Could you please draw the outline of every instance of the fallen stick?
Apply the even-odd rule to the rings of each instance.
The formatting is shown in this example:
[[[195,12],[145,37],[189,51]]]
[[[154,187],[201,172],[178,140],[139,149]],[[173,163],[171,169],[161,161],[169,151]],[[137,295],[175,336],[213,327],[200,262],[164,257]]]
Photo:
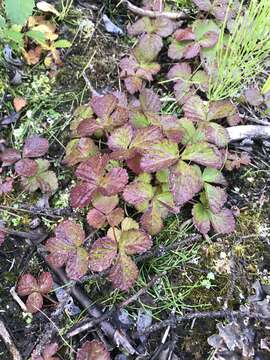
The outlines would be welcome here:
[[[4,342],[7,348],[12,355],[13,360],[22,360],[21,356],[14,343],[12,340],[10,335],[5,326],[3,321],[0,320],[0,335]]]
[[[270,137],[270,126],[250,125],[240,125],[238,126],[228,127],[227,130],[229,135],[230,141],[235,141],[242,140],[246,138],[263,139],[269,139]]]
[[[143,9],[132,4],[130,1],[126,0],[122,0],[120,3],[125,3],[128,9],[129,10],[135,14],[142,16],[151,17],[149,18],[165,17],[174,20],[180,19],[184,19],[188,18],[188,15],[183,12],[162,12],[149,10]]]

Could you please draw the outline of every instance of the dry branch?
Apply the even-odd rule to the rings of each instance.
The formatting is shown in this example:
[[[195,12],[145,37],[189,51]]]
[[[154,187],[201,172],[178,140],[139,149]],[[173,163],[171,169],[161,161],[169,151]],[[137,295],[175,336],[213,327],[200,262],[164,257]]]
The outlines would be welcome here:
[[[0,336],[3,340],[7,348],[11,354],[13,359],[14,360],[22,360],[21,356],[15,345],[12,340],[10,335],[5,326],[3,321],[0,320]]]
[[[143,9],[134,5],[129,1],[127,0],[123,0],[121,3],[127,4],[126,5],[128,9],[129,10],[135,14],[142,16],[146,16],[152,18],[161,17],[165,17],[174,20],[180,19],[184,19],[188,18],[188,15],[183,12],[164,12],[154,11]]]
[[[246,138],[265,139],[269,139],[270,137],[270,126],[250,125],[240,125],[238,126],[228,127],[227,130],[229,134],[230,141],[235,141],[242,140]]]

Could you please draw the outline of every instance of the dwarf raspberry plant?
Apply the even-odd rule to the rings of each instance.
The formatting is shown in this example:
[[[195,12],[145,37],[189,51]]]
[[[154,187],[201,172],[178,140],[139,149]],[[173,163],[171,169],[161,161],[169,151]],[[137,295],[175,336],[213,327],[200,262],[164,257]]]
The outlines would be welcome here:
[[[130,36],[138,36],[138,41],[132,51],[120,61],[120,77],[124,82],[125,88],[122,92],[114,91],[105,95],[93,96],[87,104],[81,106],[76,110],[70,127],[73,139],[67,144],[64,163],[70,166],[76,166],[75,174],[78,180],[77,184],[71,189],[71,204],[73,208],[88,208],[87,220],[89,225],[106,232],[92,244],[87,262],[91,271],[98,272],[109,269],[109,278],[115,287],[126,291],[133,285],[138,275],[137,266],[130,256],[147,251],[152,245],[151,236],[160,233],[164,220],[169,214],[178,214],[187,203],[192,203],[192,216],[194,225],[201,233],[206,234],[212,229],[218,233],[224,234],[232,232],[236,226],[232,211],[226,207],[226,182],[221,171],[227,160],[227,147],[229,139],[224,123],[237,121],[238,112],[231,100],[207,101],[209,79],[215,75],[212,67],[208,66],[209,57],[206,50],[214,48],[218,40],[220,31],[218,24],[215,20],[196,20],[191,26],[183,28],[175,21],[162,18],[151,19],[143,17],[127,28]],[[148,86],[161,68],[158,57],[161,52],[164,57],[164,39],[170,37],[168,57],[181,62],[170,65],[165,82],[173,83],[177,104],[182,107],[182,118],[174,114],[166,115],[162,113],[162,102],[158,93]],[[209,1],[197,3],[203,12],[208,6],[218,19],[223,17],[223,8],[213,6]],[[202,67],[193,68],[186,60],[199,57],[206,60],[202,62]],[[74,244],[67,249],[64,245],[66,256],[61,255],[58,265],[66,263],[69,251],[75,252]],[[53,253],[50,242],[58,244],[58,235],[47,243],[48,249]],[[76,273],[81,276],[87,270],[84,264],[84,271]],[[135,220],[124,217],[126,212]],[[63,252],[62,239],[59,244]],[[73,265],[67,267],[69,272]]]

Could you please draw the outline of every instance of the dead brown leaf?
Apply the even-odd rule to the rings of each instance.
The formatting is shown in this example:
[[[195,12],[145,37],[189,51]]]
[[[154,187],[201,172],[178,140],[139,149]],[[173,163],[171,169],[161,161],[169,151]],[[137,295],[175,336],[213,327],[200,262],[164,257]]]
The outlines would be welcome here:
[[[13,104],[16,111],[17,112],[18,112],[22,109],[27,105],[27,102],[25,98],[21,97],[15,97],[13,100]]]

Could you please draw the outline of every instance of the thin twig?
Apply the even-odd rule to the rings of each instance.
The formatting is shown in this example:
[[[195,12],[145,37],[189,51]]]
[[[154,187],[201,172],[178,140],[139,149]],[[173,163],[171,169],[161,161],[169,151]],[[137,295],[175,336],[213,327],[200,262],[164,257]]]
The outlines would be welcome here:
[[[13,341],[8,331],[5,326],[4,322],[0,320],[0,336],[3,340],[7,348],[12,355],[13,359],[14,360],[22,360],[22,358]]]
[[[149,327],[141,333],[137,332],[133,335],[136,337],[143,335],[145,336],[149,334],[160,330],[170,325],[170,326],[174,327],[178,326],[181,322],[197,319],[213,318],[214,319],[221,318],[225,318],[242,317],[248,316],[252,318],[264,319],[261,315],[257,313],[252,314],[248,311],[240,310],[236,311],[232,310],[222,310],[218,311],[200,312],[191,313],[181,316],[175,316],[159,322]]]
[[[135,14],[142,16],[146,16],[152,18],[162,17],[167,18],[174,20],[181,19],[185,19],[189,18],[189,16],[183,12],[162,12],[149,10],[143,9],[132,4],[130,1],[126,0],[122,0],[120,3],[126,4],[126,5],[128,9],[129,10]]]
[[[15,287],[13,287],[10,289],[10,293],[15,302],[17,302],[17,304],[21,307],[22,311],[29,314],[29,316],[32,316],[29,312],[25,304],[21,299],[16,292]]]
[[[147,290],[158,282],[159,282],[161,277],[167,274],[164,271],[161,275],[157,275],[152,278],[146,286],[142,288],[133,295],[127,299],[121,302],[118,306],[119,309],[123,308],[138,300],[138,298],[142,295],[147,292]]]

